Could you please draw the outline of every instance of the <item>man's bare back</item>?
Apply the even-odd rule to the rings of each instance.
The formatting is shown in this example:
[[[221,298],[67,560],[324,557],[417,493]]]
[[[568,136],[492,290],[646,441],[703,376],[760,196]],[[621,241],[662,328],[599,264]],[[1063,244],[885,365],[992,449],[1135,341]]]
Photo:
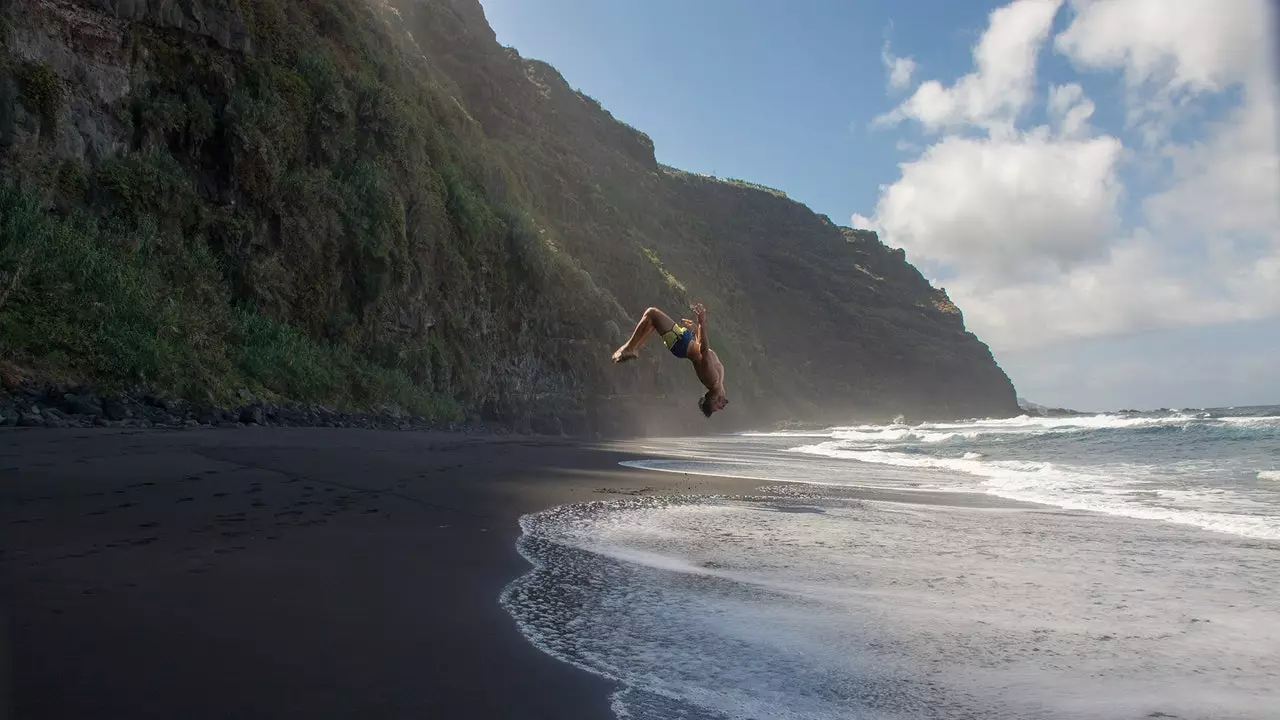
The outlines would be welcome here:
[[[621,363],[637,357],[639,349],[651,333],[657,331],[674,356],[691,360],[699,381],[708,389],[697,404],[706,417],[728,405],[724,390],[724,366],[711,348],[707,338],[706,309],[700,302],[692,307],[697,323],[684,318],[678,327],[670,317],[655,307],[648,308],[643,314],[630,339],[613,354],[614,362]]]

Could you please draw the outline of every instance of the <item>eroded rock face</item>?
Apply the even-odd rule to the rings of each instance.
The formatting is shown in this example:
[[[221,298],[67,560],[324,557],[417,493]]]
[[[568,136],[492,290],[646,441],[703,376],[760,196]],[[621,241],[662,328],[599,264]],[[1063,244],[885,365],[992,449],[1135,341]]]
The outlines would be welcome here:
[[[7,176],[43,188],[53,202],[96,209],[113,200],[93,171],[107,161],[149,153],[167,154],[185,186],[181,194],[130,197],[129,213],[153,212],[207,243],[220,257],[227,300],[247,303],[324,343],[338,343],[397,367],[459,402],[469,416],[540,432],[673,433],[755,426],[777,420],[919,419],[1017,414],[1014,388],[947,296],[871,233],[841,228],[773,189],[685,173],[656,163],[652,141],[567,84],[555,69],[499,45],[477,0],[332,0],[9,0],[3,15],[5,66],[0,75],[0,154]],[[638,362],[619,368],[607,360],[645,307],[656,304],[679,316],[693,299],[710,307],[713,344],[727,366],[733,410],[706,421],[694,406],[700,391],[691,372],[653,345]],[[340,195],[373,197],[377,217],[353,217]],[[357,147],[361,162],[378,166],[373,181],[350,181]],[[244,413],[234,407],[227,418],[207,410],[196,422],[241,422]],[[291,27],[307,42],[281,46],[279,36]],[[272,423],[269,412],[249,409],[249,422]],[[357,37],[374,38],[363,50],[351,48]],[[13,408],[12,423],[32,414]]]
[[[603,277],[622,306],[636,313],[651,304],[670,303],[669,312],[685,310],[677,304],[696,297],[713,307],[714,338],[751,415],[811,419],[962,417],[1017,415],[1014,388],[983,342],[965,329],[962,311],[908,263],[902,250],[885,247],[874,232],[840,227],[775,190],[750,183],[695,175],[657,164],[648,136],[616,120],[592,98],[572,89],[551,66],[465,34],[433,3],[398,2],[401,16],[461,97],[488,137],[516,147],[554,147],[558,150],[525,164],[538,181],[530,185],[561,239],[596,277]],[[611,392],[634,393],[625,402],[650,406],[645,422],[660,427],[671,418],[676,427],[688,427],[680,421],[696,399],[697,387],[671,392],[667,398],[646,401],[644,388],[614,385]],[[639,264],[660,282],[632,283],[626,270]],[[455,0],[450,6],[472,5],[466,22],[474,25],[475,0]]]

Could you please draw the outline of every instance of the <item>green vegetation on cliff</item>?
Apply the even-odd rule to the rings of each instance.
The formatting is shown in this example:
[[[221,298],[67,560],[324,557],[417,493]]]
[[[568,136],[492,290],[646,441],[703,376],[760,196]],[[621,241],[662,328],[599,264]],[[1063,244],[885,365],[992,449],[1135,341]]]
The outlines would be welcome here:
[[[622,370],[606,360],[644,307],[655,303],[678,313],[696,296],[711,307],[716,347],[727,365],[738,411],[753,422],[788,416],[875,414],[976,415],[1016,410],[1012,387],[945,297],[875,237],[851,236],[778,192],[741,181],[717,181],[657,165],[650,140],[568,86],[552,68],[497,45],[476,0],[421,0],[372,5],[359,0],[203,0],[150,15],[149,5],[106,0],[8,0],[0,27],[0,159],[0,358],[40,375],[136,385],[222,403],[242,387],[270,397],[360,408],[391,404],[439,418],[470,414],[546,429],[644,429],[649,409],[696,427],[693,380],[655,352]]]

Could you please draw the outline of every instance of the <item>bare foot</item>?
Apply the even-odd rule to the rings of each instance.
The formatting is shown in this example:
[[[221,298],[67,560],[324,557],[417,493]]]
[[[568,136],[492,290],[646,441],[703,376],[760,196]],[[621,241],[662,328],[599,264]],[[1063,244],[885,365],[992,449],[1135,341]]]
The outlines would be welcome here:
[[[634,359],[639,356],[637,352],[628,350],[624,347],[620,348],[613,354],[612,359],[615,363],[622,363]]]

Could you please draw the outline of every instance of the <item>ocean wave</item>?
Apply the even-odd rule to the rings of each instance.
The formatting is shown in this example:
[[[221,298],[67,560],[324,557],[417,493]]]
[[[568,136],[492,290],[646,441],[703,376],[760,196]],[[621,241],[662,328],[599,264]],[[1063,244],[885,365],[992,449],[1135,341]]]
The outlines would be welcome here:
[[[1261,480],[1267,480],[1280,481],[1280,470],[1272,470],[1268,471],[1259,471],[1257,474],[1257,478]]]
[[[1098,431],[1156,429],[1181,429],[1193,424],[1212,424],[1215,420],[1179,414],[1159,417],[1127,417],[1115,415],[1102,415],[1072,418],[1034,418],[1026,416],[1000,420],[986,420],[963,423],[925,423],[914,425],[835,427],[826,436],[831,438],[858,441],[893,440],[908,442],[939,443],[958,439],[969,440],[992,437],[1014,438],[1024,436],[1078,434]],[[1233,418],[1232,425],[1267,427],[1271,418]],[[815,432],[805,437],[821,436]]]
[[[1280,416],[1235,416],[1233,417],[1227,417],[1213,418],[1217,421],[1230,424],[1249,425],[1267,425],[1280,427]]]
[[[786,431],[768,432],[761,432],[753,431],[751,432],[744,432],[736,434],[738,437],[761,438],[816,438],[831,437],[830,431],[818,432],[790,432]]]
[[[1209,530],[1262,539],[1280,539],[1280,516],[1238,513],[1205,509],[1209,495],[1183,497],[1184,508],[1137,502],[1131,491],[1152,481],[1150,466],[1127,465],[1086,468],[1065,466],[1043,461],[992,461],[966,456],[962,458],[914,455],[892,451],[849,449],[837,440],[795,448],[792,452],[885,465],[955,472],[981,478],[980,490],[999,497],[1054,506],[1066,509],[1091,511],[1120,516],[1185,524]],[[1247,498],[1228,493],[1212,497],[1214,506],[1253,509],[1257,504]],[[1176,496],[1168,495],[1169,505],[1178,504]]]
[[[1280,429],[1280,415],[1220,417],[1208,412],[1179,411],[1171,414],[1156,416],[1146,415],[1108,414],[1055,418],[1024,415],[1012,418],[975,420],[951,423],[937,423],[837,426],[821,432],[807,431],[752,432],[742,433],[739,437],[780,438],[824,438],[871,443],[893,442],[929,444],[1003,436],[1009,438],[1022,436],[1074,434],[1114,430],[1134,430],[1152,432],[1185,431],[1191,429],[1229,429],[1264,430]]]

